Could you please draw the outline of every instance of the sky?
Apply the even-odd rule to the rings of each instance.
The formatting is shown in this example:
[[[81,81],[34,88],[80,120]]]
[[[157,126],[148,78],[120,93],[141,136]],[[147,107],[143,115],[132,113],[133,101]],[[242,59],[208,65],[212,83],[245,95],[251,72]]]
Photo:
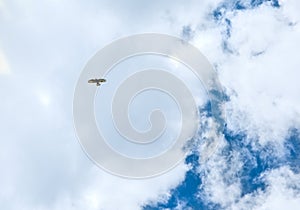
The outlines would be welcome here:
[[[0,168],[0,209],[36,209],[40,210],[57,209],[150,209],[168,208],[173,198],[175,209],[196,209],[196,200],[206,209],[295,209],[300,206],[299,143],[300,117],[299,54],[300,40],[299,15],[300,3],[296,0],[265,1],[257,0],[236,0],[138,1],[48,0],[44,1],[24,0],[0,0]],[[217,72],[228,99],[223,105],[226,124],[226,129],[218,138],[218,148],[208,161],[204,163],[197,159],[183,162],[166,174],[146,180],[129,180],[114,176],[102,170],[92,163],[81,148],[76,136],[73,124],[72,107],[75,84],[83,68],[89,59],[100,49],[116,39],[130,35],[147,32],[162,33],[180,37],[192,43],[206,56]],[[191,178],[196,189],[188,188],[184,194],[182,188]],[[269,161],[263,170],[257,166],[258,160]],[[242,175],[249,172],[258,174],[254,179]],[[255,187],[255,180],[259,180],[264,187]],[[194,200],[184,199],[188,195],[194,196]],[[201,145],[197,145],[196,151],[201,150]],[[261,170],[259,173],[249,169]]]

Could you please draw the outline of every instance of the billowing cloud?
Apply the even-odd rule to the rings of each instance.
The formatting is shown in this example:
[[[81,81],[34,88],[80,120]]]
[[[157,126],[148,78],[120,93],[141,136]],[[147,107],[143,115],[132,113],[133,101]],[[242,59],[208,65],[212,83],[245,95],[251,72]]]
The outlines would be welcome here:
[[[0,38],[4,52],[10,52],[9,61],[14,65],[14,76],[1,81],[0,98],[0,125],[2,129],[0,141],[1,146],[0,163],[2,170],[0,177],[0,204],[5,209],[103,209],[137,209],[149,200],[165,200],[169,191],[183,180],[187,167],[183,163],[174,170],[162,176],[147,180],[129,180],[116,177],[103,171],[97,167],[87,158],[75,136],[72,118],[72,102],[75,83],[82,68],[93,53],[116,38],[134,33],[154,31],[167,33],[171,29],[170,23],[164,16],[169,8],[169,3],[161,4],[149,4],[149,7],[132,3],[126,3],[114,4],[110,2],[88,3],[78,1],[72,2],[67,0],[59,3],[55,1],[49,1],[42,4],[29,2],[25,4],[20,1],[8,2],[7,7],[10,15],[9,19],[0,19],[1,29]],[[145,14],[153,14],[152,18]]]
[[[297,83],[297,79],[300,75],[298,70],[300,63],[297,57],[297,46],[300,46],[300,39],[299,37],[300,29],[298,24],[292,24],[296,17],[290,17],[286,10],[282,9],[273,9],[268,6],[262,5],[261,7],[251,10],[227,15],[231,22],[231,36],[228,40],[228,44],[234,53],[228,57],[228,61],[222,65],[220,74],[224,85],[230,90],[234,92],[229,103],[229,119],[232,123],[232,128],[239,126],[243,129],[247,130],[250,137],[258,136],[261,142],[282,140],[287,133],[288,129],[293,126],[300,126],[299,118],[300,106],[300,89]],[[287,5],[292,2],[286,2]]]
[[[199,168],[208,172],[207,176],[202,177],[205,184],[202,186],[208,201],[215,203],[226,209],[281,209],[288,206],[289,209],[297,209],[300,201],[299,181],[299,173],[288,166],[279,167],[280,163],[288,165],[286,144],[292,140],[288,137],[292,128],[300,129],[300,87],[298,83],[300,62],[298,56],[298,49],[300,45],[300,28],[298,23],[300,19],[299,13],[295,13],[295,8],[300,8],[297,1],[281,1],[281,7],[272,7],[268,2],[250,9],[233,9],[224,10],[221,18],[218,23],[226,22],[227,28],[223,24],[199,31],[195,38],[195,43],[207,53],[212,62],[216,65],[222,83],[226,89],[230,99],[226,105],[227,123],[227,128],[231,130],[231,134],[225,133],[227,139],[220,144],[220,149],[205,166]],[[202,36],[217,38],[215,40],[222,49],[213,50],[201,42]],[[299,145],[299,137],[294,137],[295,145]],[[297,156],[297,146],[293,146],[293,154]],[[218,38],[219,33],[223,33],[222,39]],[[248,181],[248,187],[244,180]]]

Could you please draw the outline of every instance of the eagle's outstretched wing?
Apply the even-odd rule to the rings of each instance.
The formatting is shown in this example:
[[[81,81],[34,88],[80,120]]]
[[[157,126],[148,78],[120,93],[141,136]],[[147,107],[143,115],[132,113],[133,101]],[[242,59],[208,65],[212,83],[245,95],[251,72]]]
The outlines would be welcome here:
[[[87,83],[96,83],[97,87],[98,86],[102,85],[100,84],[106,82],[106,79],[91,79],[87,81],[89,82]]]

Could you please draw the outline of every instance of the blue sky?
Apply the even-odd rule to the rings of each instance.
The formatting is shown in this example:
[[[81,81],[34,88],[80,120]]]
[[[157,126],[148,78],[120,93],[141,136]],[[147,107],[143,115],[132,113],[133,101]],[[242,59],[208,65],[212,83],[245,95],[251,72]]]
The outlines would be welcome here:
[[[190,0],[184,2],[176,1],[92,1],[48,0],[43,2],[31,0],[0,0],[0,167],[0,209],[89,209],[195,209],[296,209],[300,205],[299,144],[300,114],[299,59],[298,52],[300,44],[299,12],[300,6],[298,0],[262,1],[241,0],[237,1],[207,0],[200,1]],[[226,127],[218,137],[218,148],[208,161],[203,162],[201,158],[203,154],[201,140],[205,133],[195,136],[195,144],[192,154],[181,164],[173,170],[161,176],[146,180],[128,180],[113,176],[101,170],[90,161],[80,147],[73,128],[72,103],[76,82],[83,67],[95,52],[116,39],[133,34],[146,32],[164,33],[181,37],[191,42],[208,58],[216,70],[227,97],[223,104]],[[215,120],[203,115],[203,120],[211,124]]]

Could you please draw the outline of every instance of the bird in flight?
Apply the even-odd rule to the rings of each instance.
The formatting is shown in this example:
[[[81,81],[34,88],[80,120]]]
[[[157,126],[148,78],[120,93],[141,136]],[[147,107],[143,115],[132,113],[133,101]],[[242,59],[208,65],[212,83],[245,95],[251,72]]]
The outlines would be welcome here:
[[[102,85],[100,84],[106,82],[106,79],[91,79],[87,81],[89,82],[87,83],[96,83],[97,87],[98,86]]]

